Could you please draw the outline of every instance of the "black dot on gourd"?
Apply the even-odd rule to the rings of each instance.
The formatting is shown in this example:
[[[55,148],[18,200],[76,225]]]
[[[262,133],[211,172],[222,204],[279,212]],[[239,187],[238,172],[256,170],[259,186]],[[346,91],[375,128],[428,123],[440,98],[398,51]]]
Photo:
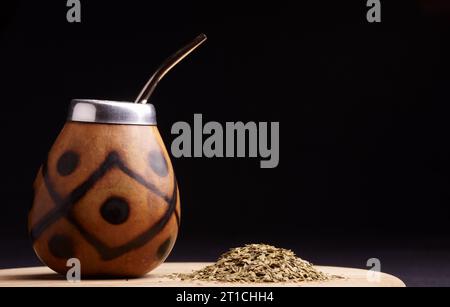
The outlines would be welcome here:
[[[111,224],[115,225],[119,225],[124,223],[128,219],[130,210],[128,202],[124,199],[119,197],[111,197],[105,201],[102,205],[100,209],[100,213],[104,220]]]
[[[69,259],[73,257],[74,255],[74,247],[73,240],[69,237],[65,235],[62,235],[58,234],[53,236],[52,236],[48,243],[48,247],[51,254],[55,257],[63,259]]]
[[[67,151],[62,154],[58,160],[57,165],[57,169],[58,173],[62,176],[67,176],[73,173],[76,169],[79,163],[79,156],[76,152],[72,151]]]
[[[162,177],[164,177],[168,175],[168,167],[167,162],[162,152],[157,150],[153,150],[148,154],[149,163],[153,171],[158,175]]]
[[[172,241],[170,237],[169,237],[158,247],[157,254],[158,259],[163,260],[168,255],[170,247],[171,247],[171,243]]]

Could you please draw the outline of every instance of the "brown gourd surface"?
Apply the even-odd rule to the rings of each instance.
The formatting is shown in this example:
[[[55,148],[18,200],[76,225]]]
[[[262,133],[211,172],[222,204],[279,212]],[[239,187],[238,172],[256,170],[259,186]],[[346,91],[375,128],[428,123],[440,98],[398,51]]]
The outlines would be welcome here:
[[[63,274],[68,270],[67,260],[71,258],[79,258],[83,275],[140,276],[149,272],[165,260],[176,240],[180,216],[180,202],[177,184],[169,156],[156,126],[122,125],[67,122],[49,153],[47,159],[38,172],[34,185],[34,202],[29,214],[29,230],[35,251],[41,260],[52,269]]]

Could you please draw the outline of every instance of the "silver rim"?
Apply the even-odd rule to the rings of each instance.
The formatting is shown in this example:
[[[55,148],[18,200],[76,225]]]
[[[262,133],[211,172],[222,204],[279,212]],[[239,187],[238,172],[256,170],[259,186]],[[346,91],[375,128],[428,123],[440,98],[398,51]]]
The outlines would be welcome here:
[[[130,102],[121,102],[100,100],[82,99],[73,99],[70,104],[67,121],[93,123],[117,124],[140,125],[156,125],[156,114],[154,106],[151,104],[137,104]]]

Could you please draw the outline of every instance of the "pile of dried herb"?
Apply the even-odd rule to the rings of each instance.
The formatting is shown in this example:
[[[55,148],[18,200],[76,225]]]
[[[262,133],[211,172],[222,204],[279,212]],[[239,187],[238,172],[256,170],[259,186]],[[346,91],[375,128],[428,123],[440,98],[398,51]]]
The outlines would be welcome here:
[[[193,272],[189,274],[177,274],[173,276],[182,280],[216,281],[225,282],[294,282],[317,281],[323,281],[331,279],[335,277],[323,273],[314,268],[312,264],[297,257],[293,251],[263,244],[249,244],[243,247],[233,248],[221,256],[215,264],[207,266],[202,269]]]

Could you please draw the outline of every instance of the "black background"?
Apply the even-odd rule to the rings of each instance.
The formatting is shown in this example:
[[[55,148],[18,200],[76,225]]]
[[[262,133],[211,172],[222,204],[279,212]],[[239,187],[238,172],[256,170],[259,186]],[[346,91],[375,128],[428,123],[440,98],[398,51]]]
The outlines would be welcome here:
[[[193,113],[202,113],[205,121],[280,121],[280,165],[274,169],[259,169],[259,159],[173,159],[182,198],[182,224],[178,240],[169,260],[211,261],[228,248],[252,242],[264,242],[293,249],[298,255],[319,264],[364,267],[368,258],[380,258],[383,270],[400,276],[410,285],[450,285],[449,170],[449,44],[450,6],[444,1],[382,1],[382,24],[369,24],[366,19],[366,1],[317,1],[313,4],[293,1],[262,2],[170,1],[90,1],[82,1],[82,24],[69,24],[66,20],[66,1],[0,1],[0,101],[1,177],[0,267],[38,264],[26,233],[27,212],[32,200],[31,185],[39,167],[64,123],[68,104],[71,98],[90,98],[132,101],[156,67],[170,54],[202,31],[208,35],[208,42],[180,64],[160,83],[152,99],[158,113],[158,126],[169,149],[173,137],[169,130],[174,122],[182,120],[193,123]]]

